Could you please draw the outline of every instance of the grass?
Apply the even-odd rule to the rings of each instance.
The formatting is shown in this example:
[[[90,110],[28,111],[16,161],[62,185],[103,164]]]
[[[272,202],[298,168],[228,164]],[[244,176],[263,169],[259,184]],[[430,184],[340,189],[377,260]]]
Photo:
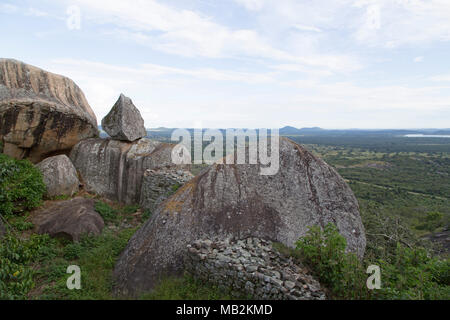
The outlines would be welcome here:
[[[163,279],[159,285],[154,289],[152,293],[144,294],[139,298],[142,300],[231,300],[235,299],[232,295],[230,290],[224,290],[217,287],[194,278],[188,275],[184,275],[183,277],[171,277]],[[244,297],[239,297],[237,298],[244,299]]]

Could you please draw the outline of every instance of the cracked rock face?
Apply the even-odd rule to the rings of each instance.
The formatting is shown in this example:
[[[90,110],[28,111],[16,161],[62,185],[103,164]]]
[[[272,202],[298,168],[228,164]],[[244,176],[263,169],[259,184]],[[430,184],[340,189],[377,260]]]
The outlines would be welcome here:
[[[358,203],[352,191],[342,178],[334,169],[299,145],[286,138],[280,138],[280,169],[275,175],[269,176],[260,175],[260,164],[252,165],[248,164],[238,165],[215,164],[187,183],[156,209],[152,216],[132,238],[118,260],[114,273],[116,284],[116,293],[120,295],[132,295],[151,290],[161,277],[167,275],[180,274],[183,270],[183,256],[187,245],[198,239],[216,238],[221,239],[232,237],[239,239],[253,237],[280,242],[292,248],[298,239],[306,234],[309,226],[316,225],[324,226],[330,222],[336,224],[340,233],[346,238],[349,250],[362,257],[365,251],[366,241],[364,229],[361,221]]]
[[[36,165],[42,173],[44,182],[47,189],[47,196],[52,197],[64,195],[71,196],[78,192],[80,183],[74,166],[70,160],[66,155],[58,155],[60,156],[49,157]]]
[[[101,138],[84,140],[77,144],[73,149],[70,155],[71,160],[79,173],[87,191],[95,193],[114,201],[122,202],[128,204],[139,204],[141,199],[141,194],[147,194],[142,190],[143,179],[147,169],[169,168],[174,166],[171,155],[175,144],[164,143],[145,138],[132,142],[121,141],[109,139],[102,139]],[[181,169],[183,166],[175,166]]]
[[[4,145],[4,153],[18,159],[29,158],[33,163],[37,163],[50,156],[69,153],[71,148],[81,140],[98,136],[97,120],[82,91],[73,81],[63,76],[54,74],[16,60],[6,59],[0,59],[0,140]]]
[[[141,138],[145,137],[147,133],[144,125],[144,121],[138,109],[133,104],[131,99],[121,94],[119,98],[109,113],[102,120],[102,127],[112,139],[127,141],[131,142]]]

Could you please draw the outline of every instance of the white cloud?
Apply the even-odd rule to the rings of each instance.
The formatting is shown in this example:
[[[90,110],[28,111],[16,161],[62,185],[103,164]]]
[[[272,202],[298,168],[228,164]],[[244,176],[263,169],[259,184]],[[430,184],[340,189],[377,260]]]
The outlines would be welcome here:
[[[247,10],[256,11],[260,10],[264,6],[265,0],[234,0],[236,3],[246,8]]]
[[[24,14],[27,16],[44,17],[49,16],[49,14],[47,12],[31,7],[27,9]]]
[[[439,115],[439,121],[435,122],[436,127],[448,120],[448,112],[450,105],[448,98],[449,86],[430,86],[419,88],[398,85],[390,86],[366,87],[349,82],[324,82],[320,77],[316,79],[308,78],[293,81],[285,80],[278,74],[256,74],[204,68],[200,69],[184,69],[151,64],[145,64],[133,67],[120,66],[84,60],[56,59],[43,68],[71,77],[85,93],[99,120],[107,114],[121,92],[131,97],[141,112],[148,127],[169,126],[192,127],[195,121],[202,121],[205,127],[263,127],[282,126],[286,124],[305,126],[321,125],[327,127],[420,127],[424,118]],[[270,90],[245,91],[242,95],[236,88],[235,83],[250,84],[268,85]],[[288,70],[294,66],[276,65],[274,70]]]
[[[7,3],[2,3],[4,4],[0,4],[0,13],[5,13],[9,14],[17,12],[19,8],[17,6]]]
[[[450,82],[450,74],[443,74],[441,75],[437,75],[429,78],[429,80],[436,82]]]
[[[419,56],[414,58],[414,62],[417,63],[423,62],[424,58],[423,56]]]
[[[160,51],[167,53],[189,57],[224,58],[239,58],[246,57],[267,59],[281,61],[285,63],[306,65],[315,68],[327,68],[334,72],[348,72],[361,68],[361,64],[356,57],[330,53],[324,54],[285,49],[273,44],[273,39],[269,39],[256,30],[251,29],[234,29],[214,22],[212,18],[203,15],[197,12],[186,10],[179,10],[152,0],[139,2],[118,0],[76,0],[93,23],[114,24],[116,29],[110,32],[128,39],[133,39],[139,43]],[[318,31],[319,29],[302,25],[296,25],[311,30]],[[257,2],[258,6],[264,2]]]
[[[308,26],[299,24],[296,24],[292,26],[298,30],[305,31],[322,32],[322,30],[316,27],[312,26]]]

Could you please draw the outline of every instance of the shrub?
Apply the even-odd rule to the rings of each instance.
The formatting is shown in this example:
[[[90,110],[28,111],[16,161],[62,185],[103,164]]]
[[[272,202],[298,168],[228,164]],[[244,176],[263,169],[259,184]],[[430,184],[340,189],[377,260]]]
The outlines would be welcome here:
[[[344,237],[340,235],[335,225],[330,223],[322,229],[320,226],[312,226],[305,237],[299,239],[295,246],[304,260],[313,270],[321,282],[331,290],[334,296],[341,298],[351,298],[366,297],[369,293],[365,287],[366,274],[362,264],[354,253],[345,253],[346,245],[346,241]]]
[[[6,215],[10,215],[37,207],[41,204],[43,195],[47,191],[43,181],[41,173],[32,163],[27,160],[16,160],[4,154],[0,154],[0,214]]]
[[[410,248],[398,242],[395,254],[388,259],[370,257],[361,262],[354,254],[345,252],[346,244],[345,238],[339,234],[337,228],[332,224],[328,224],[324,229],[314,226],[310,228],[306,236],[297,241],[297,249],[305,263],[309,265],[322,284],[328,287],[335,298],[369,299],[450,299],[450,263],[448,259],[440,259],[436,257],[432,257],[426,249],[420,247]],[[371,264],[378,265],[381,270],[381,289],[369,291],[366,287],[367,280],[366,267]]]
[[[33,278],[37,271],[32,267],[32,263],[39,262],[46,258],[54,257],[54,241],[50,239],[48,235],[34,235],[26,240],[17,238],[11,234],[7,234],[3,240],[0,249],[0,300],[26,299],[28,293],[34,286],[34,282]]]
[[[99,201],[95,203],[95,211],[96,211],[101,215],[105,222],[114,222],[118,220],[118,212],[106,203],[102,201]]]

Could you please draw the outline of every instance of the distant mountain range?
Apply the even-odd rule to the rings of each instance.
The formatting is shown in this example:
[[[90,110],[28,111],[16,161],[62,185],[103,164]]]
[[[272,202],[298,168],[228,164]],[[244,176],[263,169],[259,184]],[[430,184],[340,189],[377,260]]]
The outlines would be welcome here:
[[[300,128],[296,128],[292,126],[286,126],[278,130],[281,136],[293,136],[326,135],[334,135],[338,136],[343,135],[403,135],[412,134],[435,135],[450,135],[450,128],[446,129],[431,128],[423,129],[325,129],[318,127]],[[149,136],[169,136],[175,128],[157,127],[159,128],[148,128],[147,131]],[[186,129],[192,133],[195,130],[192,128]],[[225,133],[226,129],[217,129]],[[105,136],[105,132],[101,132],[101,136]],[[99,128],[102,131],[101,125]],[[245,127],[243,130],[247,130]]]

